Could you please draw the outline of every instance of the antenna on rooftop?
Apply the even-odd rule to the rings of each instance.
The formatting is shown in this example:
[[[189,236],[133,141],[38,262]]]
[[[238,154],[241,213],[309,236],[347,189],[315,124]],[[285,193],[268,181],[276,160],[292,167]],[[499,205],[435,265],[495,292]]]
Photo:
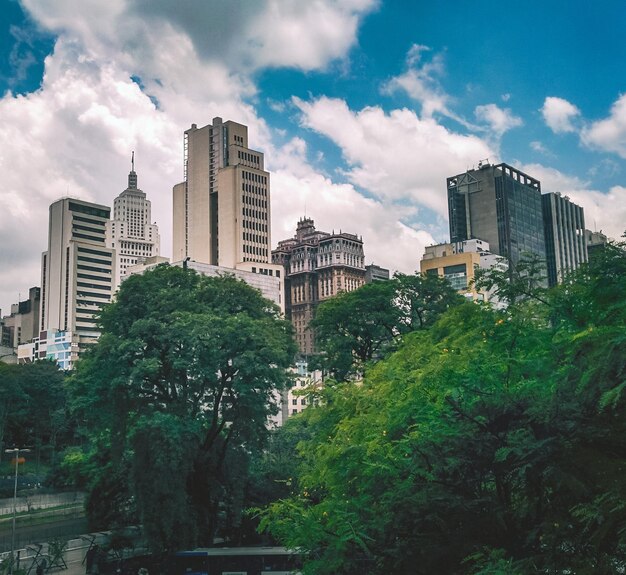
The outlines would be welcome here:
[[[134,150],[132,151],[131,160],[131,171],[134,171]]]

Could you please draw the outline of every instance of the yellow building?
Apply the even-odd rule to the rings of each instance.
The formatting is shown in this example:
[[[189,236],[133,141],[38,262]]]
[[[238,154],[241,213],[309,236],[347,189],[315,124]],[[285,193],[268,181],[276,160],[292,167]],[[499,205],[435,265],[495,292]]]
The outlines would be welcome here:
[[[427,274],[435,274],[448,280],[454,289],[469,299],[497,303],[494,298],[491,292],[478,291],[473,287],[477,269],[489,269],[495,267],[506,270],[506,262],[504,258],[490,252],[488,243],[478,238],[461,242],[440,244],[426,247],[424,255],[420,263],[420,272]]]

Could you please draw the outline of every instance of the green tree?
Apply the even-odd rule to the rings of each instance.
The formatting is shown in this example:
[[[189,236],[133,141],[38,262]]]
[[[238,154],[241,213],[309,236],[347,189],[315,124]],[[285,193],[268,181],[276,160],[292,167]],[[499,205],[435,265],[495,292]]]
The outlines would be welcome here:
[[[527,284],[503,312],[480,305],[457,306],[442,315],[431,328],[406,335],[398,351],[367,371],[362,386],[339,384],[325,391],[328,400],[310,411],[315,433],[299,445],[303,462],[292,495],[267,507],[261,524],[287,545],[308,550],[306,573],[476,573],[617,573],[626,566],[625,501],[626,436],[623,389],[626,385],[626,252],[622,244],[608,247],[603,262],[584,267],[555,290],[534,297]]]
[[[241,478],[228,477],[228,461],[246,461],[245,454],[262,446],[267,435],[268,416],[274,412],[276,395],[287,383],[286,367],[290,364],[295,350],[289,324],[280,318],[278,309],[253,289],[232,277],[208,278],[178,267],[162,266],[141,276],[132,276],[122,284],[115,303],[105,308],[101,315],[102,334],[98,343],[80,361],[71,385],[73,408],[87,430],[92,442],[88,510],[93,527],[108,527],[131,520],[133,513],[143,523],[153,548],[169,550],[200,543],[210,545],[225,516],[224,505],[238,482],[246,481],[246,465],[240,466]]]
[[[367,365],[388,355],[395,349],[405,334],[428,327],[447,309],[462,302],[463,298],[456,293],[447,281],[435,276],[418,274],[414,275],[396,274],[392,280],[367,284],[352,292],[343,292],[319,305],[311,325],[315,332],[317,344],[320,350],[319,364],[340,382],[353,375],[362,374]]]
[[[52,361],[39,361],[30,364],[8,365],[0,364],[0,446],[18,446],[32,448],[37,469],[43,456],[45,463],[53,463],[58,446],[62,448],[73,442],[73,429],[66,410],[66,395],[64,387],[65,376]]]

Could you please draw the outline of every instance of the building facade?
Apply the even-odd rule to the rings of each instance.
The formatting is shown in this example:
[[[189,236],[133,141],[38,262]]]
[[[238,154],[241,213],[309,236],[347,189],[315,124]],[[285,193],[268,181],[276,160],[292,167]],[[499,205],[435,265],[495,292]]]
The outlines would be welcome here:
[[[420,272],[426,274],[434,274],[447,280],[454,289],[467,298],[476,301],[489,301],[497,306],[501,305],[492,292],[481,290],[477,290],[474,284],[477,270],[497,269],[502,272],[509,268],[505,258],[492,253],[487,242],[477,239],[460,242],[439,244],[426,247],[424,255],[420,263]]]
[[[600,256],[604,250],[608,242],[608,237],[600,231],[585,230],[585,237],[589,262]]]
[[[18,363],[29,363],[39,360],[50,360],[56,362],[60,369],[67,370],[71,370],[78,358],[80,349],[78,335],[71,332],[56,330],[44,330],[36,337],[31,342],[23,344],[18,347],[17,358]]]
[[[131,162],[131,170],[128,177],[128,187],[114,200],[113,219],[107,222],[107,229],[106,242],[108,247],[115,250],[116,261],[113,288],[115,292],[126,276],[127,268],[141,262],[150,257],[159,256],[160,252],[160,240],[158,226],[152,223],[151,212],[151,202],[147,198],[145,193],[137,187],[138,181],[137,175],[134,169],[134,151]]]
[[[16,349],[21,344],[30,341],[39,334],[39,319],[41,291],[39,287],[31,287],[29,290],[29,298],[11,306],[11,313],[0,321],[0,330],[1,336],[0,345]]]
[[[378,281],[385,281],[390,279],[390,274],[389,269],[383,268],[379,266],[372,263],[372,264],[365,266],[365,283],[372,283]]]
[[[506,164],[492,165],[486,162],[471,170],[447,179],[447,187],[450,234],[451,244],[471,239],[480,239],[488,242],[492,253],[505,257],[514,266],[526,254],[535,256],[545,261],[546,257],[542,206],[541,189],[539,181]]]
[[[275,270],[279,266],[259,264],[252,266],[252,270],[227,268],[187,260],[187,261],[174,262],[170,265],[191,269],[201,274],[211,277],[226,275],[231,275],[245,282],[252,287],[260,291],[263,296],[280,307],[282,313],[285,313],[284,302],[284,284],[281,274],[282,268]],[[164,263],[169,263],[169,259],[162,257],[147,258],[143,263],[128,268],[128,275],[141,274]]]
[[[42,274],[40,319],[39,332],[70,332],[81,347],[96,341],[100,334],[95,317],[103,305],[112,300],[115,272],[114,250],[106,246],[106,228],[110,215],[110,207],[70,198],[64,198],[50,205],[48,248],[42,255]]]
[[[364,249],[362,239],[355,235],[343,232],[331,233],[316,230],[313,219],[305,218],[298,222],[295,236],[279,242],[277,248],[272,251],[272,262],[283,267],[285,280],[285,300],[286,316],[293,324],[300,353],[305,357],[316,352],[314,333],[308,328],[319,303],[343,291],[353,291],[365,283]]]
[[[264,168],[264,157],[262,153],[248,147],[248,130],[246,126],[230,121],[223,122],[221,118],[214,118],[212,124],[199,128],[194,124],[184,134],[184,179],[173,188],[173,261],[189,259],[198,262],[230,268],[236,268],[243,263],[270,263],[270,175]]]
[[[554,286],[562,281],[564,276],[588,261],[587,244],[583,208],[571,202],[567,196],[563,196],[559,193],[547,193],[542,196],[544,231],[546,250],[546,264],[549,287]]]

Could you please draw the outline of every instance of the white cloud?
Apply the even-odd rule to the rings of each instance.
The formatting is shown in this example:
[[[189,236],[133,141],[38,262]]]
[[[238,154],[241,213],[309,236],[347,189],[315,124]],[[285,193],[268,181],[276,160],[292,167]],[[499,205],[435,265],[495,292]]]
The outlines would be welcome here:
[[[270,0],[265,10],[252,20],[244,36],[248,40],[242,43],[246,52],[242,60],[250,59],[256,68],[265,67],[292,67],[308,70],[324,68],[331,61],[344,56],[355,42],[360,19],[377,5],[377,1],[369,0],[328,1],[303,2],[296,0]]]
[[[609,117],[599,121],[594,122],[590,125],[584,128],[581,134],[581,141],[588,146],[594,148],[618,154],[622,158],[626,158],[626,95],[621,95],[612,107]]]
[[[553,155],[548,148],[546,148],[544,144],[540,141],[531,141],[529,144],[530,148],[534,151],[547,156],[551,156]]]
[[[450,98],[441,87],[439,78],[444,75],[444,66],[443,55],[439,53],[433,55],[430,61],[425,61],[424,55],[432,50],[427,46],[414,44],[407,53],[406,62],[406,70],[402,75],[391,78],[382,88],[383,93],[391,94],[397,91],[404,91],[413,99],[421,104],[421,117],[429,118],[438,113],[452,118],[458,119],[449,109]]]
[[[0,139],[11,144],[0,149],[0,202],[0,306],[4,311],[31,287],[40,283],[40,253],[46,249],[48,205],[66,194],[109,205],[125,187],[131,150],[135,150],[139,183],[153,203],[153,218],[160,226],[164,256],[171,251],[171,186],[182,179],[182,132],[193,122],[203,125],[217,115],[249,125],[251,146],[266,151],[269,166],[295,153],[288,145],[284,151],[272,146],[272,133],[248,102],[257,91],[248,74],[258,66],[288,65],[304,69],[327,66],[334,58],[342,59],[356,40],[356,28],[361,18],[377,5],[371,0],[340,2],[321,0],[309,5],[290,0],[247,3],[195,3],[193,10],[167,0],[112,0],[104,3],[98,0],[45,2],[41,0],[24,0],[24,5],[39,26],[58,35],[53,54],[46,59],[44,78],[40,90],[22,97],[6,93],[0,100]],[[282,208],[312,181],[322,186],[311,174],[290,174],[284,166],[273,180],[273,200],[277,217],[292,217],[294,224],[298,210],[288,213]],[[284,13],[290,24],[273,23],[283,28],[280,39],[271,36],[276,27],[250,32],[260,18]],[[363,213],[380,213],[379,207],[365,203],[352,188],[350,204],[361,205]],[[330,199],[349,193],[327,181],[324,187]],[[258,45],[241,48],[242,38],[253,38]],[[386,216],[390,230],[401,224],[391,221],[396,214]],[[349,227],[341,221],[334,223],[321,217],[324,224]],[[288,28],[298,29],[298,38],[289,37]],[[215,11],[225,11],[224,18],[216,21]],[[311,15],[316,8],[325,20]],[[140,77],[142,89],[130,77]],[[410,231],[397,236],[411,237]],[[157,109],[149,97],[159,102]]]
[[[341,231],[359,234],[363,239],[367,264],[374,262],[393,271],[414,272],[419,266],[419,260],[426,245],[434,243],[433,237],[427,232],[419,230],[401,222],[406,214],[402,208],[362,196],[351,184],[338,184],[312,169],[306,161],[306,147],[302,141],[298,140],[273,153],[272,181],[272,240],[274,245],[280,240],[294,236],[297,220],[305,215],[314,219],[317,229],[325,231]]]
[[[476,119],[480,122],[487,124],[490,136],[499,141],[503,134],[511,129],[523,125],[522,119],[514,115],[510,109],[506,108],[501,108],[494,104],[481,105],[476,107],[474,112]]]
[[[253,2],[203,2],[183,3],[172,0],[83,0],[79,3],[68,0],[61,0],[51,3],[44,0],[24,0],[24,4],[33,17],[43,26],[55,33],[68,34],[80,39],[84,45],[101,54],[123,53],[127,65],[132,61],[134,69],[143,68],[161,82],[174,80],[178,70],[186,75],[188,81],[193,81],[193,61],[180,60],[180,54],[194,52],[199,63],[221,62],[231,70],[239,70],[245,73],[265,67],[292,67],[304,70],[323,69],[333,60],[344,58],[356,41],[356,33],[362,18],[377,7],[378,0],[317,0],[313,2],[301,2],[297,0],[260,0]]]
[[[547,97],[540,111],[541,111],[545,122],[554,133],[576,132],[576,128],[573,122],[580,115],[580,111],[576,106],[564,99],[557,97]]]
[[[302,124],[329,138],[340,148],[348,166],[345,175],[351,183],[384,201],[386,206],[394,202],[409,201],[418,207],[426,207],[443,217],[447,217],[446,178],[476,164],[481,159],[495,156],[493,150],[483,141],[477,137],[457,134],[448,130],[430,118],[420,119],[413,111],[405,109],[395,110],[388,114],[378,107],[368,107],[356,112],[350,109],[344,100],[322,97],[316,100],[306,102],[296,98],[294,102],[303,113]]]

